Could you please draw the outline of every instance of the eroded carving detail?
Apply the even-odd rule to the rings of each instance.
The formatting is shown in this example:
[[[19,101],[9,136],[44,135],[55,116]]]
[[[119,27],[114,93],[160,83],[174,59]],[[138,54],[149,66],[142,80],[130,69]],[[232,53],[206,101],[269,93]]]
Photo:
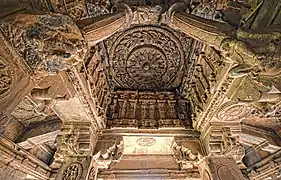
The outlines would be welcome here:
[[[34,71],[43,71],[50,73],[54,73],[58,71],[67,69],[80,62],[84,59],[87,50],[87,46],[78,27],[76,25],[68,16],[57,14],[47,14],[43,15],[29,14],[18,14],[3,21],[2,28],[4,34],[16,48],[20,54],[25,60],[28,66]]]
[[[4,60],[1,56],[0,58],[0,99],[6,96],[12,90],[14,81],[14,74],[8,63],[4,61]]]

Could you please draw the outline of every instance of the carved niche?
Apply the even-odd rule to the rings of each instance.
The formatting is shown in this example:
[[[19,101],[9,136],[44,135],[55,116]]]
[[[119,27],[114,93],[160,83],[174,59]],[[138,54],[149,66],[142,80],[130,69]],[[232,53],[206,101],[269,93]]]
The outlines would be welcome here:
[[[84,59],[87,49],[86,43],[79,29],[72,19],[67,16],[59,14],[17,14],[4,19],[1,25],[1,30],[6,37],[24,59],[26,63],[32,71],[41,71],[53,74],[58,71],[67,69],[80,62]]]
[[[121,88],[143,90],[159,90],[175,88],[179,86],[183,72],[184,63],[189,51],[191,40],[182,34],[173,31],[167,28],[161,28],[157,26],[146,25],[144,26],[139,26],[133,27],[121,33],[116,34],[107,41],[106,42],[106,48],[108,49],[110,78],[112,78],[113,82],[115,88]],[[181,43],[182,40],[185,43]]]
[[[0,99],[6,96],[10,92],[13,87],[14,81],[14,74],[13,70],[12,70],[7,62],[0,56]]]

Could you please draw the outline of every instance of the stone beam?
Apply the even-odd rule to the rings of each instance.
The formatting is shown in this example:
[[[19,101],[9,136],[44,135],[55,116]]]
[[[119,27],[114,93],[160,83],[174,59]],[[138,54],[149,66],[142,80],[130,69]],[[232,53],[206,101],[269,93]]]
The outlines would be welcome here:
[[[41,180],[46,179],[49,177],[52,170],[49,166],[27,151],[21,147],[15,144],[4,136],[0,135],[0,160],[3,164],[4,162],[4,167],[10,167],[10,168],[18,170],[24,174],[29,174],[29,175]]]
[[[84,33],[84,36],[90,46],[92,46],[114,34],[116,32],[126,27],[131,23],[132,19],[132,14],[131,10],[127,5],[123,4],[117,4],[116,7],[118,11],[114,13],[110,14],[103,15],[98,17],[86,19],[81,20],[77,22],[78,26],[81,28]]]
[[[236,32],[234,28],[227,24],[206,19],[190,14],[183,12],[176,12],[174,13],[173,13],[170,19],[170,23],[169,25],[174,28],[179,29],[185,33],[189,36],[197,40],[205,43],[217,49],[219,49],[221,44],[224,39],[229,38],[234,36]]]

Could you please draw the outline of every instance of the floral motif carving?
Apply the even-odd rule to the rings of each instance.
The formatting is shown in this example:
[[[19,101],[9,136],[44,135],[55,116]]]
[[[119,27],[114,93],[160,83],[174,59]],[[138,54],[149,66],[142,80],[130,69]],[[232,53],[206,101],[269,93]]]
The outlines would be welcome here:
[[[138,9],[134,12],[133,21],[134,24],[157,24],[159,22],[162,9],[162,7],[158,5],[153,7],[149,6],[141,6],[136,8]]]
[[[156,140],[152,138],[141,138],[137,140],[137,144],[140,146],[148,147],[153,146],[156,142]]]
[[[184,52],[180,42],[174,34],[165,29],[153,26],[143,26],[141,27],[135,27],[126,31],[117,38],[110,49],[109,57],[112,70],[113,77],[118,87],[142,90],[154,90],[167,88],[171,86],[175,78],[182,69],[184,60]]]
[[[250,115],[251,113],[252,108],[250,107],[246,104],[238,103],[239,104],[234,104],[230,102],[224,104],[221,108],[217,115],[219,120],[222,121],[237,121],[241,120],[246,117]]]
[[[8,63],[6,63],[0,56],[0,99],[6,96],[11,90],[13,86],[14,79],[14,74]]]
[[[63,174],[62,180],[79,180],[81,177],[83,169],[81,164],[76,162],[72,163],[65,169],[65,170]]]

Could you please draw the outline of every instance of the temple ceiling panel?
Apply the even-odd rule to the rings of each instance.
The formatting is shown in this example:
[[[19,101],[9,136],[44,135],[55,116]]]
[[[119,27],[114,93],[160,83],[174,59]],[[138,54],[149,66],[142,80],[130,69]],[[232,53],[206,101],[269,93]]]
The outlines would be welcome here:
[[[191,68],[185,66],[189,60],[189,52],[191,47],[192,39],[178,32],[168,28],[151,25],[146,25],[144,26],[136,26],[128,29],[121,33],[117,33],[104,42],[108,53],[109,63],[108,71],[109,77],[112,82],[114,88],[119,89],[147,90],[154,91],[174,89],[180,85],[184,73],[188,73],[186,69]]]

